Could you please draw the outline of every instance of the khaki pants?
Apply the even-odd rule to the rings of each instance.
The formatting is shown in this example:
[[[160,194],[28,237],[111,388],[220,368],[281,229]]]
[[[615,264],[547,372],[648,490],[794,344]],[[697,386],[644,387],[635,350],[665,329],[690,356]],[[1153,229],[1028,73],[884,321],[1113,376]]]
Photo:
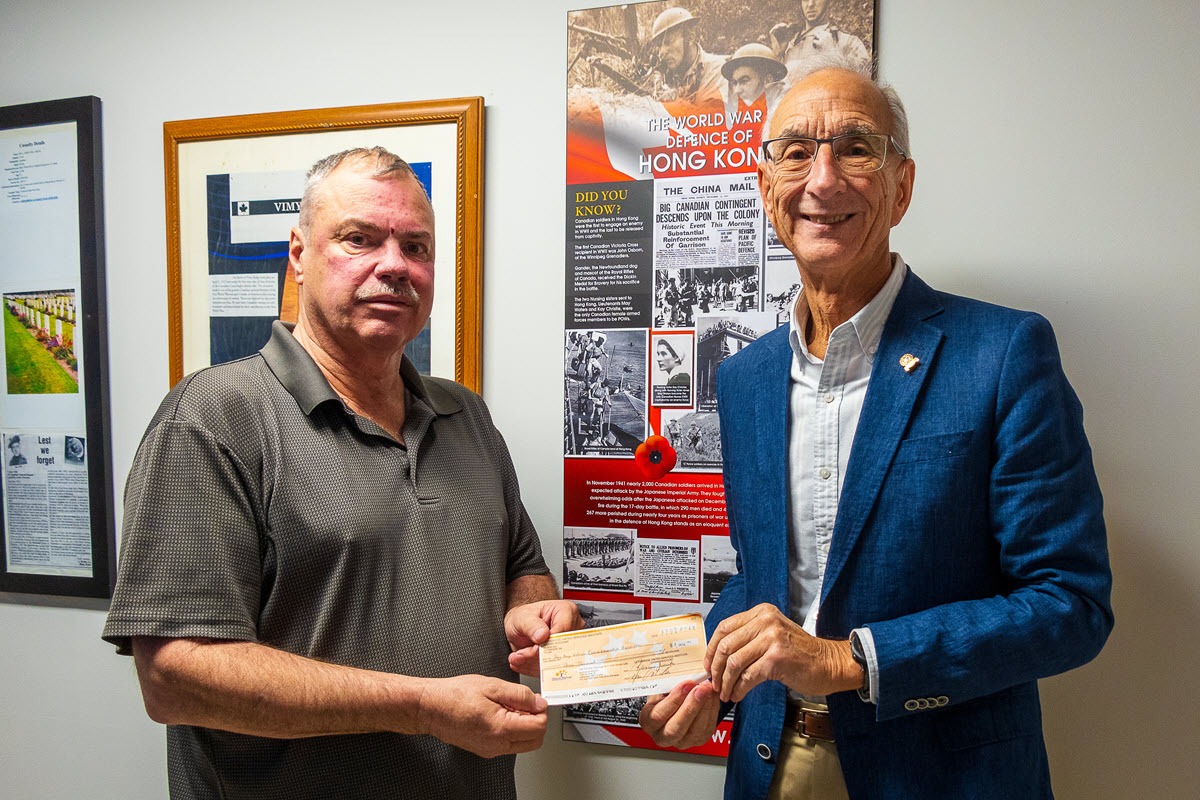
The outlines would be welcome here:
[[[767,795],[768,800],[849,800],[838,757],[835,743],[806,737],[789,728],[784,728],[782,739],[772,782]]]

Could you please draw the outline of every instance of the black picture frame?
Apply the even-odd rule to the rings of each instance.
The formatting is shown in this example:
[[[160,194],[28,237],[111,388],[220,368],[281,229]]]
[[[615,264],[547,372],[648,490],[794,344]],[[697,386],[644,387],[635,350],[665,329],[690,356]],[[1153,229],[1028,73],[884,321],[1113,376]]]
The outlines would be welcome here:
[[[108,371],[101,120],[101,100],[96,96],[86,96],[0,107],[0,131],[74,122],[77,154],[77,179],[80,278],[78,303],[73,328],[82,339],[83,371],[80,387],[83,393],[83,420],[71,420],[73,427],[86,430],[86,464],[91,542],[91,577],[10,570],[8,514],[0,514],[0,591],[5,592],[95,598],[111,598],[116,572]],[[0,510],[8,507],[0,485]],[[1,203],[0,214],[6,213]]]

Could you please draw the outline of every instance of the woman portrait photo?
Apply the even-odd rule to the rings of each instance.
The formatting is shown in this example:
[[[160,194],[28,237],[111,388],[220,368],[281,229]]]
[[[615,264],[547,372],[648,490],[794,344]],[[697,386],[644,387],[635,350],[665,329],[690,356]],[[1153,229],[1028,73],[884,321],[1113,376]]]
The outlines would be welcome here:
[[[692,379],[689,371],[692,354],[691,334],[672,334],[653,338],[653,355],[655,362],[652,379],[652,403],[657,406],[690,407],[692,403]]]
[[[658,369],[667,375],[666,385],[675,386],[690,386],[691,379],[689,374],[683,370],[683,360],[679,355],[676,350],[666,338],[660,337],[656,343],[656,356]]]

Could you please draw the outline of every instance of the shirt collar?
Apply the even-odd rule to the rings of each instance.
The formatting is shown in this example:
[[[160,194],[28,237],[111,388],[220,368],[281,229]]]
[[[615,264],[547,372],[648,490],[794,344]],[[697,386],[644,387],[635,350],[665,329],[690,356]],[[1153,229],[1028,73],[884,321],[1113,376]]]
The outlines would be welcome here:
[[[892,253],[893,267],[888,279],[875,296],[843,325],[850,325],[859,341],[860,346],[870,362],[874,359],[884,326],[903,282],[907,269],[902,257],[897,253]],[[793,307],[790,320],[789,340],[796,355],[812,363],[820,362],[809,352],[803,333],[808,321],[810,310],[803,290],[801,290]]]
[[[293,396],[304,413],[309,416],[316,407],[328,401],[334,401],[343,406],[343,400],[333,389],[311,356],[292,334],[295,325],[276,320],[272,325],[270,341],[259,351],[269,368],[287,391]],[[408,392],[414,399],[424,402],[436,413],[445,416],[461,410],[461,406],[447,390],[420,374],[407,356],[403,356],[399,371]]]

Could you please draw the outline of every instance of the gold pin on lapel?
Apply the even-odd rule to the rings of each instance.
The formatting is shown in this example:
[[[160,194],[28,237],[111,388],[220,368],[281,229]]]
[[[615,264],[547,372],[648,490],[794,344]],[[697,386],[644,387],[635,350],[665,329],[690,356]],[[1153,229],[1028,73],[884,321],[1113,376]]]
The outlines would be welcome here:
[[[906,373],[911,373],[920,363],[920,359],[910,353],[906,353],[899,359],[899,363]]]

